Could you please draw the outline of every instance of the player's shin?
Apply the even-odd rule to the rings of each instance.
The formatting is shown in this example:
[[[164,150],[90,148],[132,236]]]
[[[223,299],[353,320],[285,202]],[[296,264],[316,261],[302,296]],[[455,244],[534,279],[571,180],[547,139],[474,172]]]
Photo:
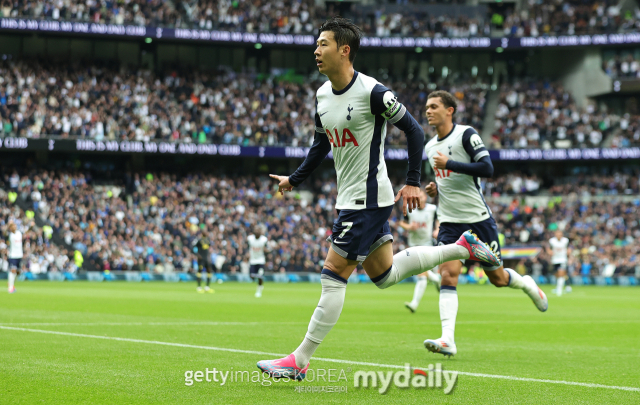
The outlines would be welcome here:
[[[414,294],[411,303],[414,308],[417,308],[423,296],[428,283],[427,278],[426,276],[419,276],[414,289]]]
[[[558,276],[557,279],[556,295],[561,296],[563,292],[565,283],[565,279],[564,276]]]
[[[321,281],[322,287],[322,292],[320,300],[317,307],[314,312],[309,324],[307,333],[302,343],[293,353],[298,367],[303,368],[307,365],[316,349],[338,320],[342,310],[345,298],[347,280],[326,269],[323,269]]]
[[[523,289],[525,288],[525,284],[524,280],[522,276],[512,269],[508,268],[504,268],[504,269],[509,275],[509,281],[508,285],[510,288],[517,289]]]
[[[12,290],[14,287],[16,276],[17,274],[11,271],[9,271],[8,278],[8,286],[9,290]]]
[[[458,296],[456,287],[443,285],[441,288],[439,300],[439,305],[442,328],[442,338],[449,343],[455,343],[454,335],[456,319],[458,310]]]
[[[449,261],[469,258],[469,254],[467,249],[459,245],[452,244],[441,246],[423,246],[411,247],[396,254],[393,258],[393,265],[385,272],[372,280],[379,288],[384,289],[398,283],[407,278],[421,273],[427,270]]]

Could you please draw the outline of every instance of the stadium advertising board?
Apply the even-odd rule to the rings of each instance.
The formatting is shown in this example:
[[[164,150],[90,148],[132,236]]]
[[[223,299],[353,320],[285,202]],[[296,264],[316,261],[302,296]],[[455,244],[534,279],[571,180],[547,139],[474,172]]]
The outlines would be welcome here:
[[[0,18],[0,30],[61,33],[73,35],[92,35],[151,38],[156,39],[171,39],[254,44],[311,45],[315,44],[315,35],[236,32],[229,31],[194,29],[167,28],[65,21],[27,19],[13,18]],[[567,47],[565,46],[596,46],[640,43],[640,32],[591,35],[577,35],[491,38],[485,37],[461,38],[397,37],[364,37],[361,42],[362,47],[402,48],[485,48],[489,49],[498,48]]]
[[[309,147],[280,147],[246,146],[222,144],[205,144],[147,141],[99,141],[87,139],[59,139],[41,138],[37,139],[10,137],[0,138],[0,150],[26,150],[30,151],[43,150],[65,152],[95,152],[161,154],[176,155],[230,156],[268,158],[305,158],[309,152]],[[490,158],[495,161],[536,161],[581,160],[631,159],[640,159],[640,148],[599,148],[577,149],[514,149],[490,150]],[[385,160],[407,160],[407,149],[387,148],[385,152]],[[332,159],[332,153],[327,156]],[[427,155],[423,153],[423,160]]]

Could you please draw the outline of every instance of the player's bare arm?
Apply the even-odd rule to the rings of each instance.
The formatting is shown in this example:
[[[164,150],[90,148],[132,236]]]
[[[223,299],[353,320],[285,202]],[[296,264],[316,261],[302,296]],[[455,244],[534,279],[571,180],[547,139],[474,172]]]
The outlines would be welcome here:
[[[404,221],[399,221],[398,224],[398,226],[404,229],[404,230],[411,231],[418,229],[418,224],[416,223],[408,223]]]

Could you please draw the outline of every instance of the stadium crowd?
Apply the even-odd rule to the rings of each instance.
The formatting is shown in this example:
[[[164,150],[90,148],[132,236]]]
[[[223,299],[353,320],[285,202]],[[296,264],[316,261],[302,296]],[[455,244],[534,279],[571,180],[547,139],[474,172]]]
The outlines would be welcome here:
[[[198,265],[192,247],[196,239],[206,234],[212,241],[211,260],[217,271],[237,272],[246,267],[248,256],[247,236],[259,225],[265,226],[268,239],[267,271],[318,271],[330,245],[325,242],[335,217],[336,183],[317,177],[299,192],[280,196],[274,183],[266,177],[230,177],[195,174],[182,176],[164,173],[128,174],[120,181],[96,181],[88,173],[59,171],[33,170],[22,174],[7,173],[3,176],[5,188],[16,191],[67,245],[83,253],[85,269],[132,270],[160,273],[191,271]],[[555,180],[548,184],[537,177],[514,173],[485,181],[486,197],[508,245],[544,245],[556,229],[564,229],[573,249],[572,261],[576,274],[630,274],[635,272],[640,248],[640,224],[637,219],[640,200],[626,201],[613,197],[604,204],[579,197],[607,195],[639,195],[639,174],[581,175]],[[65,265],[72,265],[71,249],[58,248],[32,221],[23,222],[35,256],[41,258],[66,256]],[[406,247],[406,234],[397,224],[401,214],[399,209],[394,211],[391,220],[395,252]],[[13,204],[4,203],[1,226],[6,226],[10,217],[22,218]],[[521,193],[549,196],[545,203],[526,205]],[[536,260],[526,263],[529,267],[540,264],[548,271],[548,261],[544,251]],[[492,198],[514,195],[506,204],[504,198]]]
[[[590,104],[583,108],[578,107],[570,94],[558,83],[535,80],[517,80],[512,83],[505,83],[501,86],[500,101],[495,113],[495,130],[491,140],[491,149],[537,147],[535,148],[600,147],[604,139],[620,130],[628,130],[629,116],[623,117],[601,110]]]
[[[615,79],[640,79],[640,61],[637,53],[626,53],[622,54],[617,54],[607,59],[603,63],[603,70],[606,74]]]
[[[16,177],[10,178],[13,187],[0,189],[0,235],[2,235],[0,242],[0,271],[7,271],[9,266],[6,255],[8,248],[7,243],[10,223],[15,223],[18,231],[22,232],[23,248],[23,254],[22,265],[34,274],[57,271],[64,272],[75,272],[77,268],[76,264],[70,257],[71,253],[67,249],[54,243],[52,239],[53,229],[49,226],[38,227],[34,219],[37,209],[37,201],[32,209],[24,210],[15,203],[17,196],[17,190],[24,184],[16,183]],[[37,200],[37,190],[33,196]]]
[[[340,12],[331,3],[326,6],[316,6],[314,1],[306,0],[267,2],[260,0],[196,0],[168,2],[157,0],[110,1],[106,0],[46,0],[42,1],[2,0],[0,4],[0,16],[132,25],[166,27],[235,30],[255,32],[314,34],[326,17]],[[530,0],[519,10],[508,9],[499,13],[478,9],[478,15],[472,17],[429,14],[428,8],[413,7],[402,11],[393,10],[389,11],[381,4],[365,12],[354,6],[344,14],[362,27],[366,34],[371,36],[462,37],[490,36],[493,28],[495,34],[509,36],[526,36],[595,34],[637,30],[640,26],[640,9],[622,12],[618,3],[611,0],[566,1],[558,0],[548,1]]]
[[[292,82],[272,76],[264,78],[253,75],[219,71],[214,74],[170,71],[162,77],[143,70],[129,71],[102,66],[62,65],[23,60],[17,61],[7,60],[0,63],[0,136],[40,137],[46,135],[87,138],[98,140],[160,140],[184,142],[276,146],[311,146],[314,131],[315,91],[323,83],[315,81]],[[444,84],[438,88],[452,91],[461,101],[457,115],[457,122],[470,124],[481,130],[487,85],[460,78],[455,86]],[[427,95],[431,91],[425,82],[416,81],[409,83],[388,83],[389,87],[398,93],[399,98],[428,133],[432,130],[423,113]],[[386,141],[387,145],[406,145],[404,135],[392,125]]]

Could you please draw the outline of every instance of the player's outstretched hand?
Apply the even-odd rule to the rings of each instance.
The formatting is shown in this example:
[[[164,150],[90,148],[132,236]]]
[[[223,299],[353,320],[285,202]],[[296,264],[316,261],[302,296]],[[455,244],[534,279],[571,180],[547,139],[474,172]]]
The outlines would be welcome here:
[[[403,215],[406,216],[407,214],[407,207],[410,213],[419,206],[420,192],[420,188],[415,186],[405,185],[400,189],[395,198],[394,203],[400,200],[403,200],[402,204],[403,206]]]
[[[279,187],[278,192],[280,192],[283,196],[285,191],[292,191],[293,187],[289,182],[289,176],[280,176],[272,174],[268,175],[274,179],[276,179],[279,183]]]
[[[426,187],[425,190],[428,196],[432,198],[434,198],[436,197],[438,192],[437,190],[437,186],[434,182],[430,182]]]

